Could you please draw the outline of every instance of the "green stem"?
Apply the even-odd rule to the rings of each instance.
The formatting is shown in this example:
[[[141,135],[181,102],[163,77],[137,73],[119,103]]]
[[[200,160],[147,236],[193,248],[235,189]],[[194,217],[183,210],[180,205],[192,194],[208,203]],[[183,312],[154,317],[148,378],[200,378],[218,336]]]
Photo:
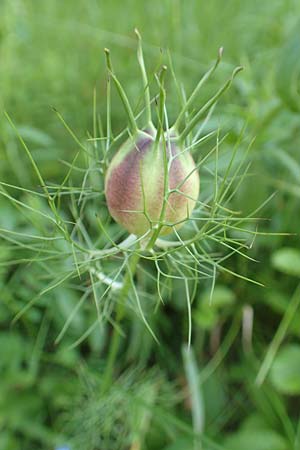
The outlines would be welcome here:
[[[112,131],[111,124],[111,88],[110,77],[108,77],[107,82],[107,100],[106,123],[106,132],[107,136],[106,143],[106,151],[105,156],[107,156],[107,153],[109,149],[111,142],[111,129]]]
[[[164,65],[161,70],[158,80],[160,91],[159,95],[158,116],[158,123],[157,132],[155,140],[155,144],[158,145],[161,137],[163,133],[164,119],[164,110],[165,106],[166,94],[164,86],[164,80],[167,67]]]
[[[231,77],[218,91],[201,109],[197,112],[190,122],[186,127],[181,134],[179,138],[182,141],[186,140],[185,139],[197,124],[199,121],[202,115],[212,107],[218,100],[230,87],[236,75],[242,70],[243,70],[243,67],[239,66],[233,72]]]
[[[140,253],[134,253],[131,257],[124,280],[122,289],[121,289],[119,297],[119,301],[117,306],[115,322],[118,326],[124,317],[126,309],[125,310],[126,301],[131,285],[131,281],[136,271],[137,267],[140,257]],[[121,336],[116,326],[113,333],[108,356],[106,367],[103,375],[103,379],[102,383],[101,392],[104,393],[109,389],[112,383],[113,377],[113,373],[118,352],[120,344],[120,340]]]
[[[177,119],[173,127],[177,130],[185,114],[191,106],[193,103],[200,90],[205,83],[210,78],[217,68],[221,60],[223,52],[222,46],[219,50],[217,59],[214,65],[211,69],[207,71],[201,79],[181,110]]]
[[[105,48],[104,50],[106,58],[107,69],[108,71],[110,76],[114,82],[128,117],[130,130],[133,135],[137,133],[138,129],[133,112],[131,107],[127,96],[121,84],[115,74],[113,70],[111,61],[110,57],[110,53],[109,49]]]
[[[137,29],[135,29],[135,33],[138,39],[138,43],[137,56],[142,75],[144,91],[145,99],[145,108],[147,125],[151,124],[152,122],[151,111],[151,104],[150,91],[144,59],[143,52],[141,35]]]
[[[155,141],[155,145],[156,149],[161,149],[160,144],[164,146],[163,153],[164,175],[164,196],[162,208],[160,215],[158,227],[154,231],[146,247],[147,250],[151,250],[154,245],[156,240],[158,237],[163,226],[161,223],[164,219],[167,202],[166,196],[168,191],[169,181],[168,165],[167,144],[164,135],[164,118],[165,108],[166,92],[164,86],[164,80],[167,67],[164,65],[162,68],[158,81],[160,89],[159,101],[158,110],[158,122],[159,120]]]

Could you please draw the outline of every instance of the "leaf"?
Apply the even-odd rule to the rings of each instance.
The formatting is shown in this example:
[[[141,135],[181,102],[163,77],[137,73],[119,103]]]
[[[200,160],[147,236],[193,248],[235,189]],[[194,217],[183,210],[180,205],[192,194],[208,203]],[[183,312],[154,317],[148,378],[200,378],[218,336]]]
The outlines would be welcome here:
[[[289,450],[288,444],[281,435],[272,430],[266,429],[260,429],[258,430],[243,430],[236,433],[232,435],[225,440],[225,448],[229,450],[271,450]]]
[[[274,268],[286,274],[300,277],[300,251],[294,248],[290,247],[285,247],[278,250],[273,253],[271,258],[271,262]]]
[[[193,423],[193,428],[195,433],[202,433],[204,428],[205,418],[205,410],[203,398],[203,394],[199,382],[199,371],[193,349],[186,346],[184,346],[182,350],[184,365],[189,392],[191,407]]]
[[[63,287],[55,292],[55,302],[53,305],[53,307],[56,312],[55,320],[60,324],[66,322],[71,315],[72,319],[70,326],[72,331],[76,331],[76,334],[83,333],[85,328],[85,323],[84,316],[80,311],[76,311],[76,306],[78,303],[78,298],[74,290],[68,289]]]
[[[266,291],[263,300],[267,306],[271,308],[276,313],[281,316],[285,313],[289,305],[290,301],[290,297],[288,297],[286,293],[281,293],[283,292],[273,289],[272,290]],[[300,311],[297,310],[293,318],[289,328],[289,332],[294,335],[298,337],[299,335]]]
[[[202,328],[207,329],[211,329],[218,321],[220,313],[224,314],[228,309],[235,301],[235,296],[234,292],[224,285],[216,285],[212,293],[210,289],[204,292],[203,296],[201,297],[196,310],[194,312],[193,317],[196,323]]]
[[[296,158],[292,156],[284,150],[280,148],[272,147],[269,149],[267,149],[268,155],[273,159],[277,160],[280,165],[287,170],[289,175],[288,174],[289,179],[293,177],[297,184],[300,177],[300,166]]]
[[[173,443],[164,448],[164,450],[183,450],[181,449],[190,450],[194,450],[194,444],[192,439],[185,438],[182,438],[178,439]]]
[[[17,439],[9,433],[3,432],[2,430],[0,438],[0,448],[2,448],[6,450],[19,450],[20,448],[18,445]]]
[[[218,314],[217,314],[215,309],[207,307],[206,308],[202,307],[201,309],[201,307],[194,311],[193,318],[194,320],[198,326],[204,329],[211,329],[218,321]]]
[[[270,379],[275,388],[280,392],[284,394],[291,395],[296,395],[300,394],[300,346],[295,344],[289,344],[282,348],[278,353],[274,361],[270,371]]]
[[[280,53],[276,76],[276,84],[279,95],[289,108],[294,111],[300,111],[300,45],[298,28],[282,49]]]
[[[25,140],[29,142],[37,145],[46,147],[54,144],[53,139],[46,133],[43,130],[35,128],[31,126],[25,125],[20,125],[19,124],[18,129],[20,133]]]
[[[0,344],[1,352],[0,365],[0,369],[4,368],[8,372],[10,376],[15,373],[19,371],[21,367],[24,360],[26,360],[29,354],[29,348],[28,343],[24,341],[20,335],[12,332],[8,333],[2,332],[0,335]]]
[[[235,300],[235,296],[234,292],[227,287],[223,285],[216,285],[212,294],[210,296],[210,292],[205,293],[203,299],[203,303],[209,304],[211,307],[216,308],[222,308],[232,304]]]

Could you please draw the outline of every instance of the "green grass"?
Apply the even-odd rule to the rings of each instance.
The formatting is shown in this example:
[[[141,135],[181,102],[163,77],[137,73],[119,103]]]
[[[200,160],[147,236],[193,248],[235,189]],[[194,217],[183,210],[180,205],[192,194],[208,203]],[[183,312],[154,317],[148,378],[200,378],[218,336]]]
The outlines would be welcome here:
[[[298,26],[300,7],[297,1],[239,2],[235,0],[143,2],[132,0],[106,2],[98,0],[36,2],[32,0],[2,0],[0,20],[0,209],[0,448],[8,450],[50,449],[68,442],[72,450],[129,450],[300,449],[298,361],[299,353],[299,209],[300,139],[298,129],[300,102]],[[112,156],[126,136],[127,117],[113,85],[108,103],[104,47],[110,48],[115,71],[136,114],[143,108],[143,86],[136,54],[135,26],[141,31],[152,96],[159,92],[154,75],[164,63],[169,67],[165,79],[168,121],[172,123],[205,71],[213,65],[221,45],[225,53],[218,68],[196,97],[189,120],[227,80],[237,65],[245,68],[199,128],[201,142],[193,135],[190,146],[201,175],[201,195],[194,216],[184,228],[165,240],[158,239],[152,253],[144,250],[109,218],[103,193],[103,174]],[[107,104],[111,123],[110,142],[100,137],[106,135]]]

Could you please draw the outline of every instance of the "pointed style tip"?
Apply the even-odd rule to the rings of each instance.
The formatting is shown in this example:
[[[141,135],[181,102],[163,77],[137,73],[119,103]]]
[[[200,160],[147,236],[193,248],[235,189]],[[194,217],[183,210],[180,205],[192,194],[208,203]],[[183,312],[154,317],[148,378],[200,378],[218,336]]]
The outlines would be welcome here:
[[[244,66],[237,66],[235,70],[234,69],[234,73],[235,75],[240,72],[244,70]]]
[[[233,81],[237,74],[244,70],[244,67],[242,66],[237,66],[233,71],[231,77],[231,79],[227,82],[231,83]]]
[[[141,35],[137,27],[136,28],[135,26],[134,31],[139,41],[140,39],[141,41]]]

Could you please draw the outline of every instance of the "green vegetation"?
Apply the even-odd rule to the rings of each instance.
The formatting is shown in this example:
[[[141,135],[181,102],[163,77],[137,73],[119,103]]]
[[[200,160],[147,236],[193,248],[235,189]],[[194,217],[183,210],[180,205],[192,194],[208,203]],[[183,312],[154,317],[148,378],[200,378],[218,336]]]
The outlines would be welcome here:
[[[299,31],[300,3],[296,0],[237,1],[155,0],[148,2],[133,0],[116,1],[92,0],[63,1],[1,0],[0,5],[0,323],[0,448],[6,450],[52,450],[66,445],[72,450],[300,450],[300,418],[299,414],[300,376],[300,184],[300,50]],[[184,104],[190,106],[182,121],[192,122],[200,109],[229,81],[236,66],[245,67],[215,105],[210,104],[191,134],[188,125],[182,125],[183,135],[199,168],[201,181],[200,198],[192,216],[180,230],[148,244],[131,236],[110,218],[104,195],[104,176],[111,158],[128,136],[128,119],[114,83],[109,83],[103,48],[110,48],[114,72],[127,94],[140,128],[143,120],[145,87],[138,65],[136,27],[141,32],[151,95],[153,121],[174,123]],[[203,75],[214,66],[220,47],[225,47],[221,62],[189,104],[187,100]],[[163,114],[164,92],[160,75],[163,64],[168,67],[165,76],[166,110]]]

